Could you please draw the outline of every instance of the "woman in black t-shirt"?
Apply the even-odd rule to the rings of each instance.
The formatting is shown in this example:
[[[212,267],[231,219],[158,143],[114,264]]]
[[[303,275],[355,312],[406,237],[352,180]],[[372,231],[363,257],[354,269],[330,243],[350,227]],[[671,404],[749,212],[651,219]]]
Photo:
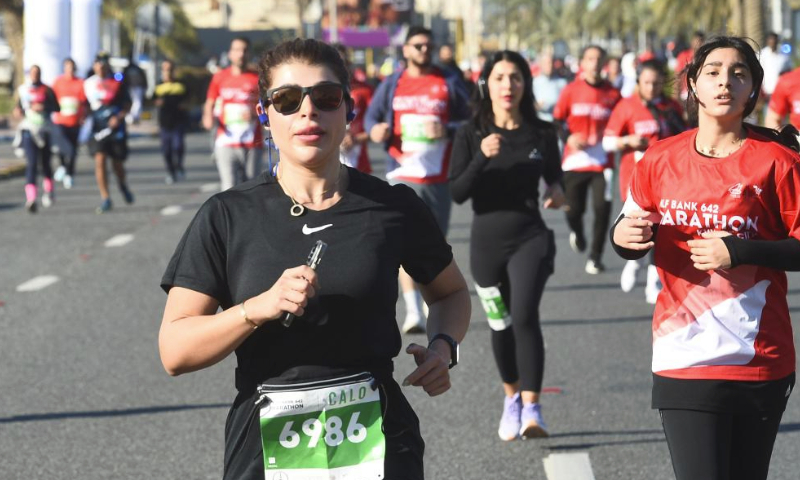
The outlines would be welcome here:
[[[295,39],[268,52],[261,58],[257,112],[269,128],[282,157],[277,169],[216,195],[204,204],[182,238],[161,282],[168,295],[159,340],[162,363],[172,376],[205,368],[236,352],[236,385],[238,392],[227,421],[224,478],[237,480],[281,476],[303,478],[303,469],[331,469],[360,478],[423,479],[423,445],[417,419],[392,376],[392,359],[400,352],[401,340],[395,317],[398,269],[402,266],[420,285],[431,310],[428,318],[429,346],[409,345],[405,352],[413,354],[418,367],[402,384],[420,386],[432,397],[450,388],[449,369],[456,363],[457,344],[465,335],[471,313],[467,286],[433,217],[410,188],[390,185],[339,163],[339,148],[353,109],[348,90],[348,73],[336,50],[320,41]],[[309,250],[319,239],[329,245],[317,270],[304,265]],[[291,323],[285,321],[286,313],[296,316]]]
[[[517,52],[501,51],[486,62],[478,84],[481,100],[475,119],[461,128],[455,139],[450,169],[451,195],[459,204],[471,198],[475,214],[471,234],[471,267],[477,290],[487,315],[491,329],[492,346],[506,396],[498,433],[502,440],[548,436],[539,403],[544,367],[544,345],[539,319],[539,305],[546,280],[552,272],[555,253],[553,234],[545,225],[539,211],[539,182],[543,177],[548,186],[543,194],[545,208],[559,208],[565,199],[560,185],[562,175],[556,132],[550,123],[538,119],[535,111],[530,72],[526,61]]]

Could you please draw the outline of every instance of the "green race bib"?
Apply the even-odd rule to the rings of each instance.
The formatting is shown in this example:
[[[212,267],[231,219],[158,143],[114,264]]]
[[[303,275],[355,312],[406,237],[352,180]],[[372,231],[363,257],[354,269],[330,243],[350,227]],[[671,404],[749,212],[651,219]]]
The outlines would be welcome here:
[[[489,325],[492,330],[499,331],[504,330],[510,326],[512,322],[510,314],[503,300],[500,292],[498,286],[486,287],[481,287],[476,284],[476,290],[486,314]]]
[[[313,384],[304,384],[289,391],[271,391],[265,385],[259,388],[262,397],[269,400],[260,410],[260,423],[266,480],[288,480],[292,479],[319,480],[382,479],[384,474],[385,440],[382,430],[382,415],[379,391],[372,388],[373,380],[359,375],[359,379],[344,378],[342,383],[320,387]]]

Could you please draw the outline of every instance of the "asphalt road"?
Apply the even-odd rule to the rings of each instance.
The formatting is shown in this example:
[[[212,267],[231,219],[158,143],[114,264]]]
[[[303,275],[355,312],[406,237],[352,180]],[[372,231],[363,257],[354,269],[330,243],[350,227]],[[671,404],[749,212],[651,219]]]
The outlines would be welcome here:
[[[142,138],[131,141],[132,155],[127,164],[136,204],[128,207],[112,184],[113,211],[101,216],[93,212],[99,201],[88,156],[80,158],[75,189],[57,191],[56,206],[31,216],[24,211],[23,178],[0,180],[0,430],[0,479],[216,479],[221,477],[224,421],[234,393],[232,359],[200,372],[171,379],[162,369],[157,353],[157,337],[165,296],[159,287],[159,279],[183,231],[217,179],[205,134],[189,136],[187,182],[167,186],[155,139]],[[556,233],[558,248],[556,271],[545,292],[541,310],[547,353],[543,406],[552,434],[548,439],[502,443],[495,434],[503,397],[490,349],[489,328],[474,294],[472,324],[462,348],[462,362],[453,372],[453,390],[435,399],[412,387],[404,389],[421,420],[426,443],[426,473],[429,480],[472,479],[546,479],[543,459],[588,458],[595,479],[646,480],[673,478],[667,448],[656,412],[650,410],[650,314],[641,286],[627,295],[619,291],[618,278],[623,262],[607,251],[607,272],[593,277],[582,272],[585,259],[569,250],[563,215],[548,211],[546,220]],[[797,479],[797,455],[800,450],[800,402],[795,394],[789,403],[773,455],[771,480]],[[459,264],[469,280],[468,244],[471,212],[468,206],[455,206],[449,237]],[[800,273],[788,276],[796,345],[800,343]],[[54,276],[57,281],[39,290],[17,291],[32,278]],[[412,370],[412,360],[403,355],[395,363],[398,378]],[[10,146],[0,143],[0,156],[9,154]],[[405,341],[425,342],[422,336],[408,336]]]

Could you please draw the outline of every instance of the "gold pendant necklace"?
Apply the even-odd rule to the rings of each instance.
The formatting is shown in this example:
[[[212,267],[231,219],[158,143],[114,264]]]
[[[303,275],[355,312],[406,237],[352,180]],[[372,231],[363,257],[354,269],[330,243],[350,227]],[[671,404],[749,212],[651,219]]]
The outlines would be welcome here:
[[[297,202],[294,197],[294,195],[288,187],[281,182],[280,175],[277,175],[276,178],[280,186],[285,190],[293,204],[290,208],[290,215],[294,217],[302,216],[306,210],[305,203],[314,203],[314,199],[318,198],[322,199],[324,196],[332,191],[335,191],[338,187],[341,176],[341,163],[337,173],[337,179],[332,187],[323,191],[319,195],[310,197],[309,201],[302,203]]]
[[[703,146],[696,142],[697,151],[704,155],[715,158],[721,158],[726,157],[737,151],[742,145],[746,137],[742,135],[742,137],[738,139],[731,142],[732,148],[729,150],[724,152],[720,151],[718,152],[714,146]]]

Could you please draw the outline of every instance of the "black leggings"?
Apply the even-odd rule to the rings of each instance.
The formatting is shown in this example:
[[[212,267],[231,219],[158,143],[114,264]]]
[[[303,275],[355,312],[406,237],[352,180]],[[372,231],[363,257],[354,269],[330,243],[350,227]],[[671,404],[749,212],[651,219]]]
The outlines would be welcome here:
[[[72,155],[68,157],[63,154],[60,154],[60,159],[61,165],[65,167],[67,175],[74,176],[75,164],[79,147],[78,141],[81,127],[79,126],[71,127],[60,125],[59,126],[65,139],[72,145],[73,149]]]
[[[611,211],[611,202],[606,200],[605,195],[607,184],[602,172],[569,172],[564,172],[564,181],[566,202],[569,208],[566,214],[567,221],[570,228],[580,238],[585,238],[583,216],[585,212],[589,187],[592,191],[592,202],[594,213],[594,220],[592,238],[589,253],[589,258],[596,261],[600,261],[608,234]]]
[[[544,345],[539,316],[539,306],[547,279],[553,272],[555,249],[552,231],[543,230],[535,237],[525,242],[508,254],[497,246],[493,248],[477,248],[473,244],[471,256],[471,268],[474,281],[483,288],[498,286],[502,298],[510,313],[513,325],[502,331],[491,330],[491,340],[495,359],[503,383],[520,382],[520,389],[526,391],[541,392],[545,358]]]
[[[783,412],[760,413],[751,415],[718,413],[688,410],[662,409],[660,413],[677,480],[763,480],[767,479],[771,455]]]

